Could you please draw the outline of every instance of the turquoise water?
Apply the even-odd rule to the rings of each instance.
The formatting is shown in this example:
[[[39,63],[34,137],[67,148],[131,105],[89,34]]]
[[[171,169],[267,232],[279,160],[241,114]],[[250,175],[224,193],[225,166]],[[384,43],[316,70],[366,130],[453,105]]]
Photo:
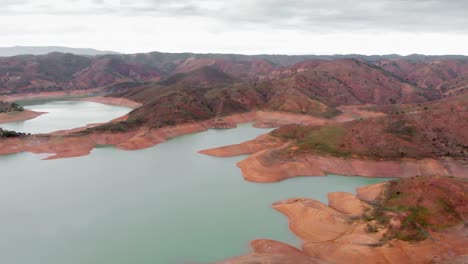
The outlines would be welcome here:
[[[23,108],[39,112],[47,112],[47,113],[36,118],[29,120],[5,124],[1,124],[0,127],[10,130],[28,133],[48,133],[60,130],[70,129],[85,126],[88,124],[106,122],[124,115],[131,111],[131,108],[118,106],[112,106],[98,103],[81,101],[50,101],[42,104],[32,105],[25,105]]]
[[[4,156],[0,156],[0,263],[19,264],[62,264],[205,263],[247,253],[249,240],[267,238],[299,245],[298,239],[289,231],[286,217],[271,208],[271,204],[284,199],[298,197],[309,197],[326,202],[326,193],[334,191],[354,191],[355,187],[383,181],[379,179],[334,176],[322,177],[302,177],[271,184],[257,184],[244,181],[239,169],[234,165],[244,157],[216,158],[198,154],[199,150],[248,140],[268,131],[254,128],[247,124],[231,130],[215,130],[183,136],[148,149],[127,152],[108,147],[96,148],[89,156],[67,159],[43,161],[36,155],[26,153]]]

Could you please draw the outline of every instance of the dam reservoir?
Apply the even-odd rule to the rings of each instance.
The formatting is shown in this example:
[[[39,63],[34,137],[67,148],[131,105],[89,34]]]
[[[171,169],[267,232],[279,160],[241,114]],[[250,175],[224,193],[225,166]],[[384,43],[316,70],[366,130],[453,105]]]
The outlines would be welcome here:
[[[326,203],[327,192],[342,191],[353,192],[357,187],[386,180],[331,175],[324,177],[304,177],[291,179],[278,183],[262,184],[246,182],[235,164],[246,157],[218,158],[197,154],[199,150],[243,142],[270,131],[254,128],[249,124],[243,124],[234,129],[208,131],[176,138],[151,148],[134,151],[123,151],[110,147],[95,148],[89,156],[55,160],[40,160],[44,156],[27,153],[0,156],[0,263],[19,264],[41,263],[60,264],[197,263],[208,263],[247,253],[249,241],[261,238],[273,239],[299,246],[300,242],[289,229],[286,217],[271,208],[271,204],[289,198],[314,198]],[[64,101],[25,106],[29,110],[50,112],[35,119],[13,124],[3,124],[4,128],[33,133],[43,133],[111,120],[127,113],[129,108],[76,101]]]

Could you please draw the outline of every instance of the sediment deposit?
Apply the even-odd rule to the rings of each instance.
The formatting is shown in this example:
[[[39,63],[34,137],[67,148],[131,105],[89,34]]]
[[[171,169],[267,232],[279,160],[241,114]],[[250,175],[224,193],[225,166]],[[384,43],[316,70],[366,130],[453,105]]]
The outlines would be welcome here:
[[[0,113],[0,124],[7,123],[23,121],[33,119],[41,115],[46,114],[46,112],[37,112],[29,110],[22,110],[24,111],[20,111],[5,113]]]
[[[264,240],[252,242],[252,253],[242,257],[234,258],[221,263],[279,263],[288,259],[294,259],[296,263],[348,263],[352,264],[371,263],[393,264],[428,263],[466,263],[468,252],[466,248],[468,241],[466,222],[468,209],[466,199],[468,185],[466,181],[459,179],[426,176],[366,186],[357,189],[357,194],[345,193],[330,193],[328,205],[315,200],[303,198],[291,199],[275,203],[272,207],[288,217],[291,230],[303,240],[302,251],[277,242]],[[268,245],[266,252],[257,250],[255,245],[259,243]],[[433,194],[429,197],[425,194],[429,192]]]

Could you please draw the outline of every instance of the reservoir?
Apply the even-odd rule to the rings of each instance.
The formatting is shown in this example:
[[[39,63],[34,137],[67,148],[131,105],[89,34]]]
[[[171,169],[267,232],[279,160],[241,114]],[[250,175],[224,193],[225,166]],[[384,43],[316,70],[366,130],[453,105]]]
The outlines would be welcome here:
[[[19,264],[43,263],[52,264],[121,264],[208,263],[247,253],[249,241],[260,238],[273,239],[299,246],[300,242],[289,229],[286,217],[271,208],[272,203],[286,199],[303,197],[317,199],[326,203],[326,193],[336,191],[354,192],[356,187],[385,180],[331,175],[327,177],[306,177],[290,179],[279,183],[261,184],[246,182],[235,164],[245,157],[218,158],[197,154],[199,150],[247,141],[270,130],[252,128],[251,124],[244,124],[235,129],[208,131],[176,138],[151,148],[135,151],[123,151],[108,147],[101,147],[84,157],[43,161],[40,156],[28,153],[0,156],[0,263]],[[31,105],[26,108],[41,111],[47,111],[59,105],[66,105],[67,111],[73,112],[73,118],[67,115],[59,115],[56,119],[36,119],[23,122],[23,128],[30,127],[28,123],[33,122],[39,127],[47,127],[49,131],[59,130],[64,116],[71,128],[118,117],[113,115],[120,111],[124,114],[129,110],[113,106],[98,106],[85,102],[48,102],[40,105]],[[95,115],[101,120],[92,120]],[[72,121],[76,117],[80,122]],[[34,131],[19,129],[25,132]]]
[[[131,111],[131,108],[119,106],[114,106],[91,102],[81,101],[45,101],[41,104],[25,105],[24,108],[30,110],[38,112],[45,112],[47,113],[30,120],[4,124],[0,124],[4,129],[20,132],[36,134],[39,133],[48,133],[60,130],[71,129],[85,126],[89,124],[107,122],[124,115]]]

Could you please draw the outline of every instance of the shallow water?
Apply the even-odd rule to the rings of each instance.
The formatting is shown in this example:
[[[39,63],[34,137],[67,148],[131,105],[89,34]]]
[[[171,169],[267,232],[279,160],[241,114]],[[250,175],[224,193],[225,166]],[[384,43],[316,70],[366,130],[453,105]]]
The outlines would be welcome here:
[[[42,104],[26,105],[23,108],[39,112],[48,112],[36,118],[29,120],[5,124],[1,124],[0,127],[10,130],[27,133],[48,133],[60,130],[70,129],[85,126],[88,124],[96,123],[107,122],[124,115],[131,111],[131,108],[119,106],[114,106],[91,102],[81,101],[53,101]]]
[[[286,218],[271,208],[271,204],[284,199],[298,197],[309,197],[326,202],[326,193],[334,191],[352,191],[359,186],[379,182],[384,179],[333,176],[323,177],[302,177],[271,184],[257,184],[244,181],[239,169],[234,165],[244,157],[216,158],[198,154],[198,150],[249,140],[268,131],[254,128],[246,124],[230,130],[215,130],[183,136],[148,149],[128,152],[106,147],[96,149],[88,156],[69,159],[42,161],[36,155],[24,153],[0,157],[0,263],[19,264],[44,263],[50,264],[189,263],[205,263],[247,253],[249,240],[267,238],[299,245],[298,239],[289,231]]]

